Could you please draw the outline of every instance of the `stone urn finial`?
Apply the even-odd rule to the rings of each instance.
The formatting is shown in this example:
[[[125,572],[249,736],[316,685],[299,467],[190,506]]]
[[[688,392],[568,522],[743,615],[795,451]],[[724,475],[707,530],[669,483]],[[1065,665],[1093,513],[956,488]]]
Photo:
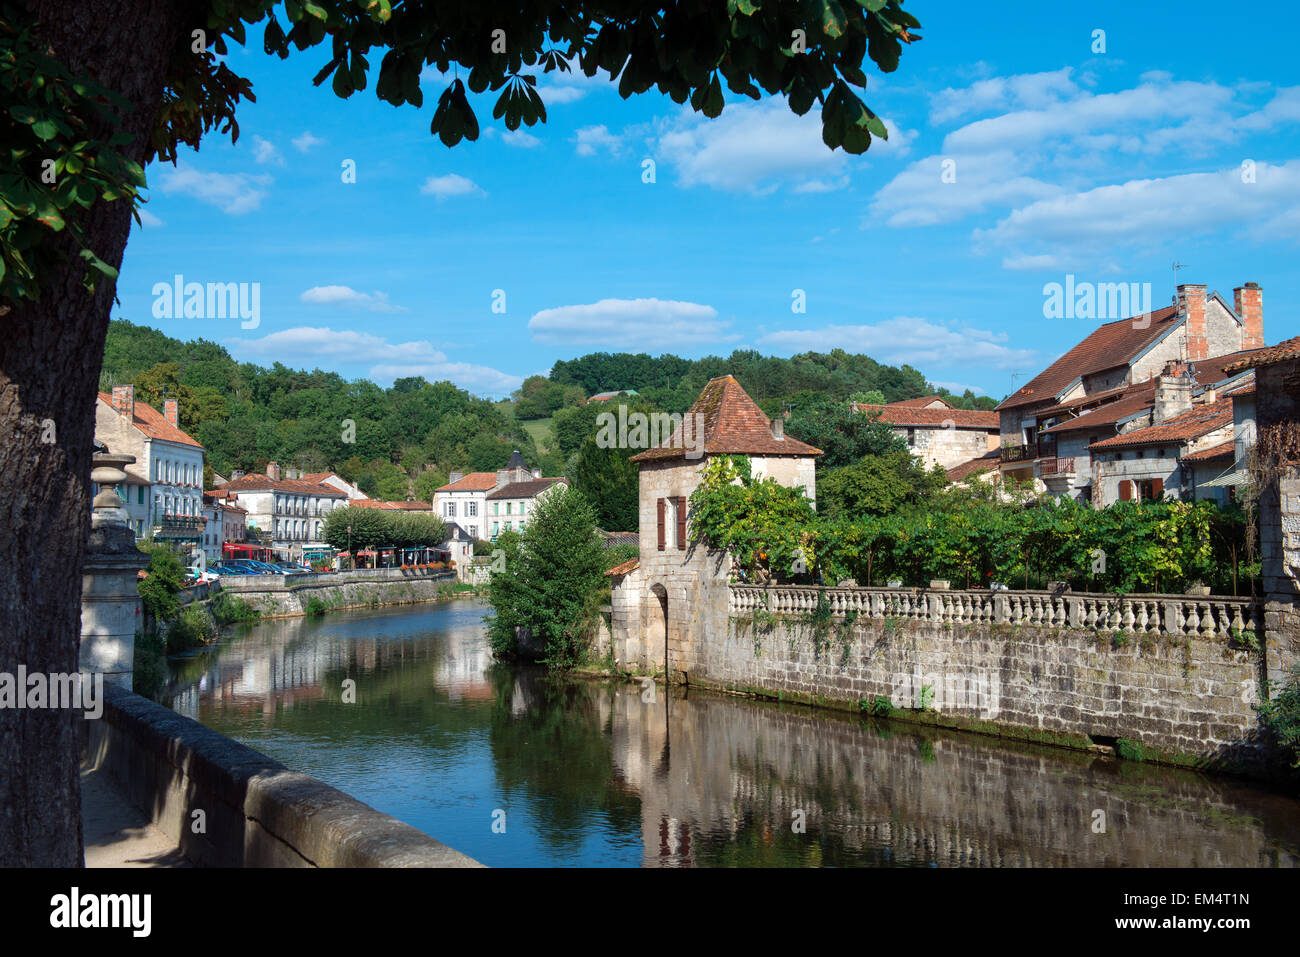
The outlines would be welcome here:
[[[123,500],[116,494],[116,487],[127,479],[124,467],[137,461],[134,455],[95,452],[92,459],[93,467],[90,479],[101,486],[101,490],[93,501],[92,526],[97,527],[107,524],[130,526],[130,517],[123,505]]]

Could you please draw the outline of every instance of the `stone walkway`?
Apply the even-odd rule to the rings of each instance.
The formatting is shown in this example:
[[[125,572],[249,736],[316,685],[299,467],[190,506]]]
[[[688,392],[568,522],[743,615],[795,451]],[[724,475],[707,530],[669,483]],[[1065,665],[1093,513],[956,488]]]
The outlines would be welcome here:
[[[192,866],[172,841],[150,823],[145,815],[131,804],[104,772],[83,764],[81,774],[84,859],[86,868],[135,867],[187,867]]]

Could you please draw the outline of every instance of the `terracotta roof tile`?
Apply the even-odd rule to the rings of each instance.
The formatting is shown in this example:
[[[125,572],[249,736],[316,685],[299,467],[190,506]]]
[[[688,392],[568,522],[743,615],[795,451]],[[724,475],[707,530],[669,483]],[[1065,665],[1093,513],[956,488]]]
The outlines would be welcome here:
[[[1274,346],[1255,351],[1229,366],[1225,371],[1230,372],[1242,371],[1249,368],[1255,368],[1293,359],[1300,359],[1300,335],[1282,342]]]
[[[923,426],[946,427],[950,421],[955,428],[994,431],[999,429],[1000,416],[993,411],[962,410],[950,408],[932,409],[920,407],[901,407],[897,404],[885,405],[867,405],[854,403],[853,408],[857,411],[867,413],[879,413],[879,421],[896,426]]]
[[[1043,430],[1043,434],[1059,434],[1063,432],[1089,430],[1113,426],[1122,419],[1153,407],[1155,380],[1149,380],[1124,390],[1119,398],[1101,405],[1094,409]]]
[[[133,405],[133,426],[150,438],[182,444],[202,449],[203,446],[183,431],[174,425],[161,413],[142,401],[136,400]],[[113,409],[112,394],[100,392],[97,397]]]
[[[1235,453],[1234,442],[1230,440],[1218,445],[1183,456],[1182,461],[1187,462],[1202,462],[1233,457]]]
[[[815,456],[822,452],[789,436],[778,439],[773,436],[770,427],[771,421],[731,375],[716,378],[707,383],[688,412],[688,417],[698,414],[703,417],[703,443],[693,430],[688,433],[689,440],[684,439],[683,430],[697,420],[684,417],[683,422],[663,444],[631,456],[632,461],[640,462],[683,458],[689,450],[701,450],[703,454],[717,454]]]
[[[1000,460],[1000,450],[993,450],[983,455],[966,461],[946,470],[946,474],[949,480],[955,482],[966,478],[974,473],[985,470],[998,471]]]
[[[627,574],[636,569],[639,565],[639,558],[635,558],[609,569],[604,573],[606,576],[615,577]]]
[[[937,401],[942,403],[949,408],[953,408],[951,404],[947,400],[937,394],[924,397],[897,401],[886,405],[892,408],[923,408]]]
[[[439,487],[436,491],[464,492],[471,491],[488,491],[496,487],[497,477],[496,472],[472,472],[463,476],[459,481]]]
[[[557,483],[568,484],[568,479],[561,477],[547,477],[510,483],[488,494],[485,499],[517,499],[534,497]]]
[[[1176,307],[1172,305],[1153,312],[1149,322],[1134,323],[1133,317],[1102,325],[997,407],[999,411],[1043,401],[1053,401],[1060,392],[1077,378],[1127,364],[1155,340],[1180,324]]]
[[[275,480],[265,475],[246,475],[238,479],[234,479],[219,487],[216,491],[264,491],[269,490],[310,495],[319,497],[346,498],[346,493],[332,487],[306,481],[285,479]]]
[[[1150,426],[1093,443],[1089,446],[1090,450],[1104,451],[1128,447],[1188,441],[1207,434],[1225,426],[1229,426],[1233,423],[1232,402],[1229,398],[1211,402],[1177,416],[1158,426]]]

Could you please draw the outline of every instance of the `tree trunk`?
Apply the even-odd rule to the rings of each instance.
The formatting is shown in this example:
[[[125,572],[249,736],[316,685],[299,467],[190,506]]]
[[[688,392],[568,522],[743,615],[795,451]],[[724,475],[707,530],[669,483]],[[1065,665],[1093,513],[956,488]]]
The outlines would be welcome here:
[[[0,576],[0,673],[72,673],[78,669],[82,568],[89,525],[91,460],[97,386],[115,284],[104,278],[93,295],[81,285],[82,263],[65,233],[51,234],[52,243],[62,243],[69,265],[44,279],[40,302],[0,303],[0,559],[7,568]],[[146,159],[149,133],[163,92],[166,65],[179,44],[188,40],[187,24],[204,25],[194,4],[174,4],[165,0],[85,0],[74,7],[57,0],[28,0],[27,8],[52,52],[77,75],[86,74],[136,105],[120,127],[137,138],[124,152],[139,163]],[[0,866],[82,866],[79,760],[81,711],[57,709],[0,709]],[[90,247],[108,264],[119,268],[132,221],[128,204],[98,202],[81,221]]]

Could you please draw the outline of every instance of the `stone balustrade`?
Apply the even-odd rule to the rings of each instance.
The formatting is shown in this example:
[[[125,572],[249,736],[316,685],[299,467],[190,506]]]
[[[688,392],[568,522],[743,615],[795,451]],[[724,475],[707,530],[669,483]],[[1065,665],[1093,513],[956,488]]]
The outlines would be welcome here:
[[[1116,594],[1034,591],[934,590],[896,588],[784,586],[765,587],[737,584],[730,585],[729,614],[745,617],[760,609],[775,615],[800,616],[814,612],[823,593],[833,615],[920,620],[946,624],[1006,624],[1204,638],[1227,637],[1248,632],[1263,635],[1263,603],[1250,598],[1151,594]]]

